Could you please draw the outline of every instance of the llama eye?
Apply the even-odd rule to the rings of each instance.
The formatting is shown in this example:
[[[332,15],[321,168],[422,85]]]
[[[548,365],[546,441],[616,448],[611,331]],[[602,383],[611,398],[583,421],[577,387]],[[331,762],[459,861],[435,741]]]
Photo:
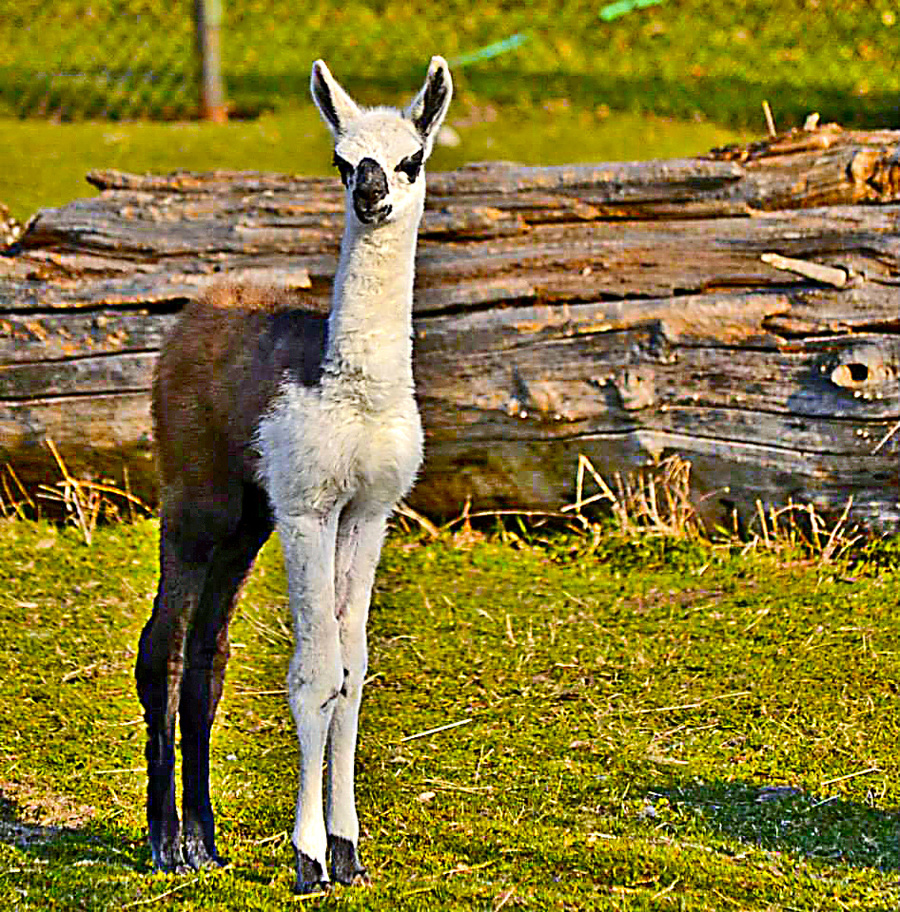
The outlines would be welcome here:
[[[339,169],[341,180],[345,187],[349,186],[349,181],[354,169],[352,165],[336,153],[333,155],[333,164]]]
[[[421,149],[412,155],[405,158],[396,166],[395,172],[401,172],[405,174],[411,183],[415,181],[422,166],[424,149]]]

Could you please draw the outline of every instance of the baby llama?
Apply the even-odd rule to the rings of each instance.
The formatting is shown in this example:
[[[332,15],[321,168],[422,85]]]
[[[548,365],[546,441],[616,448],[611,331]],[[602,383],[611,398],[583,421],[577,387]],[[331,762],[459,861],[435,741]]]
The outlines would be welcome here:
[[[422,89],[405,110],[358,107],[320,60],[312,66],[311,94],[334,139],[334,160],[346,191],[345,225],[329,317],[299,307],[276,290],[222,285],[187,306],[160,356],[152,399],[161,489],[160,580],[151,615],[140,638],[135,677],[147,727],[147,814],[154,867],[167,871],[224,863],[217,851],[209,788],[210,732],[222,690],[229,650],[228,626],[239,589],[260,547],[276,527],[283,549],[296,645],[288,673],[289,701],[300,745],[299,788],[292,839],[296,857],[296,890],[301,893],[369,879],[358,853],[359,825],[354,798],[354,759],[361,694],[367,666],[366,623],[372,586],[388,516],[412,484],[422,458],[422,431],[414,396],[411,331],[414,255],[425,195],[424,165],[449,105],[453,86],[446,61],[433,57]],[[176,716],[180,725],[182,756],[182,813],[179,821],[174,781]],[[323,800],[323,765],[327,762],[327,790]]]

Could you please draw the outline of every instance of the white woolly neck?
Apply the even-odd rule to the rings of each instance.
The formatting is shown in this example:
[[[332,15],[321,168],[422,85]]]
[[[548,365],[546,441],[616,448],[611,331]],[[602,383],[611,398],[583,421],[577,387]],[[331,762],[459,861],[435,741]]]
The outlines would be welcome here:
[[[349,217],[341,243],[341,251],[335,279],[325,364],[326,375],[339,394],[363,399],[369,407],[376,407],[384,398],[393,399],[397,393],[411,392],[413,388],[411,322],[417,232],[422,210],[420,205],[403,218],[374,227],[359,225]]]

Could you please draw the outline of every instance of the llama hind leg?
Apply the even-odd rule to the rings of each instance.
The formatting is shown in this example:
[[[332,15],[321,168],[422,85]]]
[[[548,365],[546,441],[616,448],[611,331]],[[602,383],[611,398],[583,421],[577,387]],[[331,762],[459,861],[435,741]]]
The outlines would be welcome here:
[[[372,586],[383,540],[386,516],[360,517],[351,513],[342,520],[338,538],[336,577],[337,609],[339,616],[342,655],[345,671],[345,687],[336,703],[329,733],[328,754],[328,789],[326,807],[326,820],[333,880],[345,884],[369,882],[368,874],[359,857],[359,825],[355,802],[354,773],[359,710],[368,663],[366,626]]]
[[[146,756],[148,774],[147,811],[150,844],[155,868],[166,871],[176,871],[183,863],[180,838],[180,825],[176,809],[174,776],[175,754],[175,722],[182,683],[185,643],[190,622],[198,601],[205,573],[202,563],[187,564],[178,558],[167,542],[164,530],[161,545],[161,577],[151,616],[141,634],[135,673],[138,693],[143,708],[147,731]]]
[[[243,512],[237,529],[214,549],[197,613],[188,644],[179,712],[183,757],[182,835],[184,859],[193,868],[227,863],[216,851],[214,820],[209,789],[210,733],[224,684],[225,668],[229,657],[228,626],[239,589],[258,551],[271,532],[272,522],[265,494],[258,489],[246,485],[243,500]]]
[[[297,867],[296,893],[310,893],[328,885],[326,865],[327,840],[322,806],[323,790],[322,771],[326,741],[334,707],[344,685],[338,622],[335,616],[334,565],[337,514],[324,517],[316,515],[279,518],[278,527],[284,554],[296,642],[295,652],[290,663],[288,678],[289,699],[297,731],[300,753],[299,782],[295,824],[292,837]]]

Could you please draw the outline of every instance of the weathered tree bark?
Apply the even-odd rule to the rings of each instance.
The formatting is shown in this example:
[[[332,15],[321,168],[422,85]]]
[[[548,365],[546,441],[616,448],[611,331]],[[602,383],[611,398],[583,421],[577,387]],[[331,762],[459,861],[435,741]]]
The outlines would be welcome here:
[[[429,176],[429,198],[420,238],[416,300],[416,371],[427,436],[427,460],[413,503],[432,515],[456,514],[468,496],[477,507],[556,508],[573,498],[577,455],[583,452],[602,473],[630,471],[673,451],[692,462],[694,491],[711,521],[751,517],[757,504],[810,503],[825,512],[838,512],[853,495],[852,516],[876,528],[895,528],[900,521],[898,372],[900,368],[900,132],[847,133],[832,125],[697,159],[540,168],[491,163]],[[103,193],[38,215],[13,253],[0,258],[0,456],[28,481],[45,480],[54,463],[42,441],[52,438],[74,471],[119,479],[127,463],[133,488],[149,500],[155,496],[147,399],[156,351],[186,298],[221,276],[280,284],[325,310],[343,222],[343,197],[338,181],[251,173],[177,174],[164,177],[97,172],[88,177]]]

